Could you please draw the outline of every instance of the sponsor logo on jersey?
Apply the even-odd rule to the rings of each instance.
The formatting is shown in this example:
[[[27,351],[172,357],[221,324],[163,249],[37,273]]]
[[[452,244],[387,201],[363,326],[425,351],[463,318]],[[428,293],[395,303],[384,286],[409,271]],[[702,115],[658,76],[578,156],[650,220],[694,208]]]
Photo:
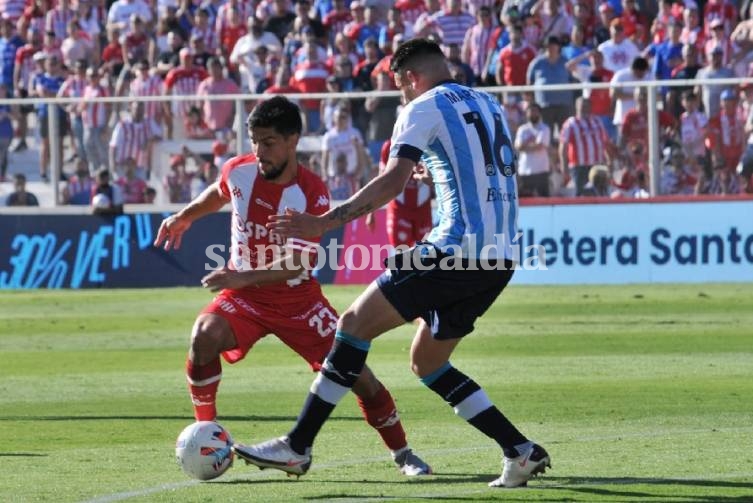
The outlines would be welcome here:
[[[242,190],[238,187],[237,186],[232,188],[232,196],[238,199],[244,200],[243,199],[243,194]]]
[[[329,200],[327,196],[323,195],[320,195],[315,205],[317,207],[322,206],[326,206],[329,204]]]
[[[273,206],[260,198],[257,197],[255,200],[255,203],[261,206],[270,210],[274,210]]]

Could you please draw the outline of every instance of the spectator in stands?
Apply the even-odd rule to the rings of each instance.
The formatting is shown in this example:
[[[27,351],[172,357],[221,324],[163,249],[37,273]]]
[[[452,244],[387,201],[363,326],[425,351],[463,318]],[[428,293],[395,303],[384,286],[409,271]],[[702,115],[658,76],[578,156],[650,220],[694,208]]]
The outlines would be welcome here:
[[[593,30],[593,39],[599,49],[602,43],[604,43],[611,39],[611,23],[616,17],[614,9],[609,2],[602,2],[598,8],[598,17]]]
[[[313,35],[318,45],[326,46],[328,42],[326,35],[326,31],[320,20],[315,17],[311,17],[311,2],[308,0],[298,0],[295,4],[294,10],[296,16],[293,22],[293,30],[298,33],[303,33],[304,30],[309,29]]]
[[[15,33],[15,26],[10,18],[4,17],[0,23],[0,83],[4,84],[9,92],[13,91],[15,82],[14,77],[14,70],[16,62],[16,55],[19,48],[23,47],[25,43],[23,39]]]
[[[210,11],[205,7],[200,7],[196,12],[194,18],[194,23],[189,38],[190,40],[201,39],[203,43],[203,49],[208,53],[212,54],[217,50],[218,46],[217,33],[214,28],[214,25],[210,25]]]
[[[400,10],[403,21],[408,24],[416,26],[419,16],[427,11],[426,3],[422,0],[397,0],[394,4],[395,8]]]
[[[475,23],[474,17],[464,9],[462,0],[447,0],[446,6],[445,10],[441,11],[434,16],[434,21],[437,27],[437,33],[441,40],[442,45],[446,47],[450,44],[455,44],[462,46],[465,34]]]
[[[215,138],[215,134],[208,126],[204,118],[202,109],[196,106],[192,106],[189,110],[184,120],[185,138],[192,139],[210,139]]]
[[[336,160],[339,155],[344,155],[346,159],[346,173],[355,180],[359,180],[368,170],[370,166],[369,158],[364,146],[364,141],[360,131],[350,125],[350,111],[348,107],[343,105],[335,111],[335,127],[327,131],[322,138],[322,166],[328,179],[337,175],[337,167]]]
[[[714,164],[712,173],[704,173],[704,175],[697,185],[696,190],[696,194],[722,195],[737,194],[741,193],[742,188],[739,179],[732,170],[723,164],[723,160],[719,157]]]
[[[128,116],[119,119],[113,130],[109,145],[109,165],[120,174],[124,171],[124,163],[129,159],[135,159],[139,167],[146,170],[144,178],[148,179],[151,168],[151,143],[159,139],[157,129],[152,121],[146,121],[144,114],[144,102],[135,101],[130,103]]]
[[[90,0],[77,0],[76,4],[77,20],[79,29],[84,35],[85,40],[89,46],[89,52],[92,64],[99,66],[101,63],[101,42],[103,26],[99,20],[105,16],[104,9],[100,10],[100,5],[98,0],[94,2]],[[97,2],[97,6],[92,4]]]
[[[325,62],[319,59],[318,46],[314,43],[308,42],[303,45],[304,59],[294,66],[290,84],[299,89],[302,93],[325,92],[326,88],[326,80],[330,73]],[[309,133],[315,133],[319,131],[320,127],[320,100],[314,99],[306,99],[301,101],[301,107],[305,116],[305,131]]]
[[[120,31],[115,26],[107,29],[107,38],[108,42],[102,52],[102,65],[101,69],[110,81],[117,79],[123,70],[124,62],[124,57],[120,40]]]
[[[86,70],[87,83],[83,91],[83,100],[77,109],[81,114],[86,155],[93,173],[102,168],[109,169],[108,163],[109,159],[107,144],[108,125],[111,112],[111,104],[98,102],[102,98],[109,96],[109,89],[101,84],[101,75],[97,69],[91,67]]]
[[[731,87],[724,84],[711,84],[705,83],[702,85],[698,85],[696,89],[696,93],[701,95],[704,111],[710,118],[719,114],[720,108],[720,97],[723,91]],[[696,76],[696,80],[707,80],[733,78],[734,74],[732,70],[723,66],[722,62],[723,58],[723,51],[719,46],[711,52],[711,62],[709,66],[704,67],[699,70]]]
[[[325,131],[329,130],[335,127],[335,111],[342,106],[345,101],[345,106],[349,106],[348,102],[339,98],[336,94],[338,94],[342,92],[340,81],[338,79],[335,75],[332,75],[327,78],[327,92],[335,95],[331,97],[322,100],[320,106],[320,113],[322,120],[322,124]]]
[[[244,92],[253,91],[252,84],[253,86],[255,79],[250,77],[260,74],[255,69],[261,66],[256,51],[259,47],[265,47],[271,56],[278,57],[282,54],[282,45],[280,41],[274,33],[268,31],[264,31],[262,21],[255,17],[248,18],[248,33],[239,39],[233,48],[229,59],[231,63],[238,66],[241,77],[241,88]]]
[[[44,21],[46,13],[52,8],[52,0],[33,0],[29,6],[29,2],[25,2],[27,5],[18,21],[18,29],[20,33],[25,33],[29,30],[32,29],[40,33],[44,32]]]
[[[475,85],[476,81],[476,77],[472,68],[465,62],[461,59],[461,47],[453,43],[452,44],[446,45],[444,51],[447,58],[447,63],[450,68],[450,72],[454,79],[461,84],[471,87]]]
[[[543,29],[541,39],[546,40],[550,37],[556,37],[561,41],[570,35],[574,24],[572,16],[561,5],[560,0],[538,0],[532,7],[530,11],[532,16],[537,17]]]
[[[614,107],[614,114],[613,123],[616,127],[618,131],[618,137],[621,132],[623,123],[628,112],[637,106],[634,100],[636,87],[625,85],[633,82],[650,81],[649,68],[648,61],[642,57],[636,57],[633,61],[630,67],[617,71],[613,76],[611,81],[610,94]]]
[[[568,63],[573,59],[582,54],[588,53],[591,49],[586,43],[585,36],[585,27],[581,25],[574,25],[571,31],[568,43],[562,47],[562,55]],[[585,61],[582,60],[581,64],[586,65]]]
[[[671,75],[671,80],[694,80],[701,67],[698,63],[698,53],[696,47],[691,44],[685,44],[682,49],[681,53],[682,57],[680,64],[673,68]],[[683,110],[681,102],[681,96],[687,91],[693,91],[695,87],[691,86],[676,86],[670,87],[665,100],[665,110],[676,116],[680,115]]]
[[[123,213],[123,196],[120,187],[110,183],[110,172],[104,168],[97,172],[96,183],[92,188],[91,199],[90,203],[93,209],[93,213],[99,215],[118,215]]]
[[[624,28],[625,36],[634,41],[639,46],[644,48],[649,41],[650,25],[648,18],[639,8],[636,0],[622,0],[622,13],[620,17]]]
[[[542,86],[554,84],[566,84],[574,81],[567,70],[564,59],[561,55],[560,39],[551,35],[548,39],[545,52],[531,61],[527,71],[527,83],[538,88],[534,91],[535,100],[541,107],[543,121],[549,126],[552,131],[573,114],[573,91],[542,91]]]
[[[39,130],[42,141],[40,156],[40,175],[44,182],[48,180],[48,168],[50,161],[50,134],[56,135],[61,139],[58,143],[58,158],[60,162],[60,179],[64,180],[65,176],[62,171],[63,149],[62,139],[67,135],[69,129],[66,115],[62,107],[58,105],[39,104],[37,108],[37,117],[39,121]],[[55,98],[65,79],[61,65],[61,61],[57,55],[49,55],[45,61],[45,72],[35,78],[36,95],[43,98]],[[53,132],[49,131],[48,113],[58,113],[58,130]]]
[[[8,157],[9,147],[13,137],[13,133],[12,117],[16,115],[12,107],[6,104],[0,104],[0,182],[5,182],[8,164]],[[0,100],[8,98],[8,88],[4,83],[0,83]]]
[[[499,53],[498,61],[496,65],[496,82],[499,85],[514,86],[521,86],[526,84],[527,72],[530,64],[536,57],[536,50],[529,45],[523,38],[522,26],[519,24],[514,24],[509,31],[509,44],[504,47]]]
[[[536,103],[530,103],[527,110],[527,122],[519,127],[515,136],[514,145],[519,154],[518,169],[519,193],[521,197],[549,197],[550,193],[549,186],[550,165],[549,152],[551,145],[551,130],[541,119],[541,107]]]
[[[144,204],[155,204],[155,201],[157,193],[155,189],[151,186],[147,186],[144,191]]]
[[[442,14],[442,5],[440,0],[425,0],[425,6],[424,11],[419,14],[415,20],[414,31],[416,37],[421,37],[426,38],[433,34],[436,35],[439,33],[439,27],[436,21],[436,17]]]
[[[589,99],[578,97],[575,102],[575,115],[567,119],[562,125],[559,142],[559,152],[560,168],[565,175],[565,179],[572,178],[575,184],[576,196],[582,196],[590,171],[594,165],[601,165],[612,159],[612,144],[602,122],[591,114],[591,103]]]
[[[721,94],[721,109],[718,114],[709,118],[708,130],[706,145],[711,154],[712,162],[714,166],[721,162],[729,171],[734,172],[741,158],[746,141],[745,128],[746,119],[740,114],[737,106],[738,102],[737,94],[730,89],[725,89]]]
[[[25,175],[19,173],[14,175],[14,185],[15,191],[9,194],[6,200],[6,206],[39,206],[38,200],[34,194],[26,191],[26,179]]]
[[[129,31],[121,36],[120,41],[124,61],[129,67],[134,65],[139,61],[147,57],[151,40],[147,33],[143,19],[136,14],[132,14],[130,21],[130,27]]]
[[[573,77],[582,82],[604,83],[610,82],[614,74],[603,66],[603,55],[596,49],[581,54],[566,63],[566,67]],[[582,97],[589,99],[591,106],[591,113],[600,120],[604,126],[611,141],[615,143],[617,136],[617,131],[613,123],[612,112],[612,104],[609,89],[583,89]],[[587,60],[587,64],[582,64]]]
[[[600,44],[598,48],[604,57],[604,67],[615,73],[628,68],[635,59],[640,56],[640,52],[635,44],[625,36],[622,19],[613,19],[610,24],[610,31],[611,39]]]
[[[147,25],[151,23],[152,19],[152,10],[144,0],[116,0],[110,7],[107,14],[107,29],[116,28],[121,34],[127,34],[131,28],[130,20],[133,15],[137,16]]]
[[[95,185],[95,179],[90,175],[89,166],[86,160],[79,158],[76,162],[76,171],[67,181],[62,193],[62,203],[73,205],[88,205],[90,202],[92,190]]]
[[[635,108],[630,110],[625,116],[620,133],[620,142],[619,144],[620,152],[624,155],[633,145],[640,144],[644,162],[648,160],[649,143],[648,124],[648,90],[644,87],[639,87],[634,90],[634,100],[636,104]],[[658,140],[660,145],[673,138],[675,134],[676,127],[676,123],[674,119],[669,113],[662,110],[658,110],[659,137]]]
[[[399,98],[382,96],[380,97],[370,97],[365,100],[365,109],[369,113],[366,134],[367,146],[371,162],[376,163],[378,162],[381,145],[391,136],[397,113],[397,108],[400,103]],[[381,91],[390,91],[394,90],[394,80],[391,80],[389,74],[381,72],[377,76],[377,81],[376,90]]]
[[[708,123],[708,118],[699,108],[700,103],[697,95],[691,90],[686,90],[682,96],[682,105],[685,111],[680,116],[680,123],[679,128],[681,144],[686,155],[695,159],[699,162],[706,158],[706,153],[705,140],[707,135]]]
[[[588,173],[588,182],[584,187],[581,195],[585,197],[610,197],[612,192],[610,184],[610,176],[608,167],[603,165],[596,165],[591,167]]]
[[[223,136],[232,131],[233,120],[235,112],[235,103],[231,101],[204,100],[203,105],[203,117],[209,129],[217,136]],[[241,92],[235,82],[223,75],[225,70],[221,60],[217,57],[211,57],[208,63],[209,76],[199,84],[197,91],[197,96],[204,96],[228,94],[236,94]]]
[[[145,59],[136,63],[135,74],[129,85],[128,95],[136,100],[142,97],[157,96],[163,96],[163,80],[155,73],[151,73],[149,62]],[[163,137],[162,125],[167,122],[170,112],[169,101],[144,101],[145,113],[144,113],[146,121],[152,121],[157,128],[158,136]]]
[[[227,27],[235,23],[234,18],[237,18],[244,27],[244,33],[246,30],[246,24],[250,17],[254,16],[254,3],[240,0],[228,0],[219,6],[215,20],[215,30],[220,36],[222,40],[222,34]],[[234,44],[227,46],[228,51],[233,50]]]
[[[65,38],[64,38],[60,47],[64,65],[69,69],[73,68],[76,61],[81,60],[87,61],[91,59],[92,47],[86,34],[80,30],[77,18],[73,18],[68,24]]]
[[[72,158],[67,161],[70,162],[77,158],[87,159],[86,154],[84,140],[84,127],[80,109],[85,88],[87,84],[86,72],[87,68],[87,63],[83,58],[74,62],[71,67],[74,71],[66,79],[58,92],[58,97],[76,98],[77,100],[69,104],[65,107],[69,114],[69,118],[74,144],[74,152]]]
[[[190,36],[188,48],[192,56],[193,66],[197,68],[206,69],[209,58],[213,57],[214,53],[207,49],[204,38],[195,33]]]
[[[484,83],[486,62],[489,54],[489,42],[494,30],[492,12],[489,6],[482,5],[476,13],[476,23],[466,32],[461,51],[463,61],[468,62],[474,74],[474,80],[470,85],[481,85]]]
[[[123,164],[123,174],[115,182],[120,188],[123,194],[123,200],[125,204],[144,204],[144,192],[146,188],[146,182],[141,178],[137,176],[137,161],[133,158],[127,158]]]
[[[13,86],[8,88],[8,92],[12,90],[18,98],[25,98],[34,93],[34,81],[32,77],[36,66],[39,64],[33,60],[36,54],[41,54],[42,46],[42,33],[37,29],[33,28],[29,28],[27,32],[27,44],[17,49],[15,58],[14,71]],[[13,148],[13,152],[19,152],[27,149],[27,145],[25,140],[28,132],[28,116],[35,108],[31,105],[20,105],[17,123],[17,133],[18,141]]]
[[[179,32],[174,30],[169,32],[166,37],[167,45],[166,49],[159,53],[156,63],[156,74],[162,77],[166,75],[171,70],[178,67],[180,60],[180,56],[179,55],[184,46],[184,40],[182,36]]]
[[[679,20],[671,18],[668,25],[668,38],[660,43],[652,46],[647,49],[646,54],[653,58],[651,72],[656,80],[669,80],[672,76],[673,70],[681,64],[683,60],[682,53],[684,46],[680,40],[683,26]],[[669,88],[661,87],[662,94],[666,94]]]
[[[335,171],[333,175],[327,176],[326,181],[330,194],[330,199],[343,201],[351,197],[358,189],[358,181],[355,175],[347,172],[348,164],[347,156],[342,153],[336,153],[334,160]]]
[[[681,146],[675,142],[663,149],[663,158],[660,185],[660,193],[663,195],[688,195],[693,194],[698,179],[693,175],[693,167],[686,162],[686,157]]]
[[[53,32],[56,39],[61,41],[65,38],[68,25],[76,16],[76,11],[70,7],[70,3],[69,0],[58,0],[56,7],[46,12],[44,29],[48,32]]]
[[[164,83],[166,94],[170,94],[174,96],[195,96],[200,82],[207,77],[207,72],[203,68],[194,66],[192,55],[190,49],[182,48],[179,54],[180,62],[178,67],[171,70],[167,73]],[[197,106],[198,102],[191,100],[176,101],[173,104],[171,115],[172,120],[171,124],[172,130],[168,130],[168,137],[176,139],[185,137],[185,121],[188,111],[193,106]]]
[[[293,23],[296,17],[294,13],[290,11],[287,0],[274,0],[271,14],[266,19],[264,25],[264,30],[275,34],[282,45],[287,35],[293,28]],[[257,8],[257,17],[261,17],[258,10]]]
[[[238,7],[234,7],[225,11],[228,12],[222,18],[218,17],[218,21],[226,16],[227,20],[221,24],[221,28],[218,29],[220,52],[225,61],[228,61],[233,49],[239,40],[248,33],[246,18],[241,16],[241,9]],[[235,65],[231,64],[227,66],[232,74],[236,71]],[[225,3],[221,8],[221,10],[230,4]],[[239,0],[232,0],[236,2]],[[248,5],[244,3],[241,5]]]
[[[380,46],[385,47],[383,46],[391,47],[393,38],[399,34],[406,40],[413,37],[413,27],[405,24],[402,18],[402,11],[393,6],[387,10],[387,24],[382,26],[378,35],[378,42]]]
[[[191,199],[191,194],[192,176],[186,171],[186,156],[179,154],[171,156],[170,166],[171,172],[165,176],[164,185],[167,192],[170,203],[188,203]]]

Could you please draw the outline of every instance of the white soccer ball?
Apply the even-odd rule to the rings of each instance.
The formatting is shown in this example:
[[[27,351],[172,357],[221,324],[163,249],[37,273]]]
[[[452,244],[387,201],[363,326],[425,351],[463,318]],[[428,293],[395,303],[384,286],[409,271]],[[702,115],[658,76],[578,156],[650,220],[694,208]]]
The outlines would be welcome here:
[[[209,480],[220,476],[232,465],[234,454],[231,449],[232,439],[228,431],[216,422],[208,421],[200,421],[187,426],[181,433],[176,442],[176,460],[184,472],[190,477],[201,480]]]
[[[94,208],[99,208],[103,209],[110,208],[111,204],[110,198],[106,194],[102,193],[97,193],[92,199],[92,203],[91,203]]]

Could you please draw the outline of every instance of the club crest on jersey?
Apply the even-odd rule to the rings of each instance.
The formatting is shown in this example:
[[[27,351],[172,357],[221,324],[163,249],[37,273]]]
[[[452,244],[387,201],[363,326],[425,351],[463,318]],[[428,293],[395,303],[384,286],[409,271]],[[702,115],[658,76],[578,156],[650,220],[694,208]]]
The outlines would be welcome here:
[[[233,197],[243,200],[243,193],[240,188],[236,186],[232,189],[232,193]]]

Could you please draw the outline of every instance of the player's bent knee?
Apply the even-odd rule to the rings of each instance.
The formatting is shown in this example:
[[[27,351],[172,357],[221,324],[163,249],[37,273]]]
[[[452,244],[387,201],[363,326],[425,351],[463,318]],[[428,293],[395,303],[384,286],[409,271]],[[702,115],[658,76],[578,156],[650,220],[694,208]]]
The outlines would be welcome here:
[[[369,367],[365,366],[362,371],[352,389],[357,396],[368,399],[376,395],[381,388],[381,384]]]
[[[197,364],[204,364],[216,358],[221,352],[232,348],[235,344],[235,340],[229,323],[223,318],[219,316],[211,314],[202,314],[197,318],[192,331],[190,346],[192,358]]]

